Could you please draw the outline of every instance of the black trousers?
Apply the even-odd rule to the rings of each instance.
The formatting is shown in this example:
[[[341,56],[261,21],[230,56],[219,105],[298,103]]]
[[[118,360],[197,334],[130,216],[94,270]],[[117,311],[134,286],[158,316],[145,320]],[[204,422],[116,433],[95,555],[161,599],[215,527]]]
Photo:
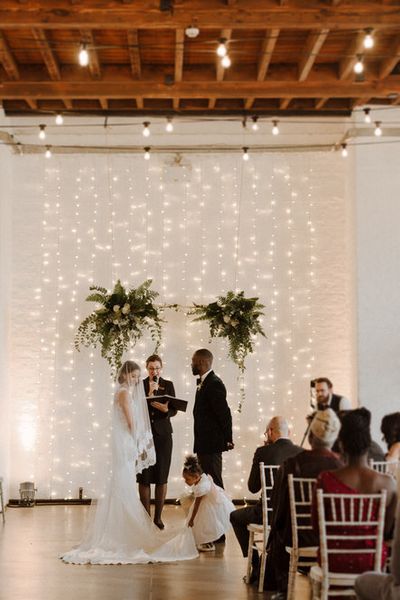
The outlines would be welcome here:
[[[222,477],[222,453],[203,454],[199,453],[197,455],[200,464],[204,473],[209,474],[213,479],[214,483],[222,488],[224,488]]]
[[[243,556],[248,557],[249,533],[247,529],[247,524],[253,523],[262,524],[262,511],[260,505],[255,505],[237,509],[230,514],[230,520],[236,536],[241,548]]]

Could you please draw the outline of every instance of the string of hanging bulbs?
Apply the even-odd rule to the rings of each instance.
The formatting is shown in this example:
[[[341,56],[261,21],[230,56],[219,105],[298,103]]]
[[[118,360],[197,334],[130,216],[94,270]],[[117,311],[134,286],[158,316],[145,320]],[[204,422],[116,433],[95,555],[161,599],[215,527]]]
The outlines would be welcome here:
[[[223,68],[228,68],[231,66],[232,62],[228,49],[229,40],[226,38],[220,38],[216,50],[216,54],[220,59],[220,63]],[[88,44],[85,42],[81,42],[78,55],[78,61],[81,67],[85,67],[89,66],[90,58]],[[368,28],[364,30],[363,48],[368,51],[373,48],[375,43],[373,35],[373,28]],[[364,55],[361,53],[357,53],[356,57],[356,61],[353,68],[355,74],[359,75],[363,73],[364,69]]]

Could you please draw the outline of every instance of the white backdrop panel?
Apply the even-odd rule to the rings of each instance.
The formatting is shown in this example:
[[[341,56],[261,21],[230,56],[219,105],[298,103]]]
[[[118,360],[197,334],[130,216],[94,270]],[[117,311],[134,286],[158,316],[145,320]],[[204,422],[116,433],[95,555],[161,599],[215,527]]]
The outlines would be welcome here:
[[[236,368],[226,359],[227,345],[222,339],[209,345],[215,355],[215,369],[225,382],[234,419],[235,450],[224,455],[226,487],[234,497],[248,496],[246,483],[253,452],[261,442],[266,421],[275,413],[289,417],[297,442],[303,437],[311,377],[331,375],[337,391],[352,396],[355,388],[352,211],[346,189],[347,166],[338,154],[256,154],[247,163],[235,154],[188,155],[183,166],[176,166],[172,157],[157,155],[145,162],[142,156],[57,156],[47,161],[41,156],[13,157],[13,262],[11,344],[12,381],[11,458],[12,497],[16,495],[19,481],[35,480],[39,497],[76,497],[81,486],[87,496],[95,495],[110,433],[110,406],[113,398],[108,365],[100,356],[99,350],[76,352],[73,347],[74,334],[80,321],[95,307],[84,301],[93,283],[110,288],[117,278],[133,288],[150,277],[163,302],[182,304],[206,303],[231,289],[243,289],[247,295],[257,295],[266,306],[264,323],[267,339],[257,340],[256,351],[247,361],[245,405],[241,414],[236,411],[239,399]],[[195,384],[190,372],[190,358],[195,349],[209,344],[207,325],[193,323],[185,314],[167,311],[161,353],[165,362],[164,375],[174,381],[177,394],[190,402],[189,411],[174,418],[174,450],[168,496],[174,497],[182,491],[181,470],[184,454],[192,450],[192,410]],[[150,339],[144,339],[126,355],[142,363],[153,348]]]

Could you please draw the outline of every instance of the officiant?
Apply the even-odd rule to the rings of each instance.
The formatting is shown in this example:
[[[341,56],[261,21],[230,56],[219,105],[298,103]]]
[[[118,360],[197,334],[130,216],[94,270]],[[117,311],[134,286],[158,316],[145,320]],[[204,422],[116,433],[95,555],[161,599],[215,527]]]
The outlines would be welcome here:
[[[151,484],[155,484],[155,504],[154,523],[161,529],[165,529],[161,517],[167,491],[167,484],[171,461],[173,443],[172,438],[172,427],[170,418],[176,415],[176,410],[164,403],[158,402],[156,397],[166,395],[175,396],[173,381],[166,380],[161,377],[163,364],[160,356],[153,354],[146,359],[146,368],[149,376],[143,380],[146,397],[154,397],[154,401],[148,402],[149,413],[156,454],[156,463],[136,476],[139,487],[139,493],[141,501],[146,510],[150,515]]]

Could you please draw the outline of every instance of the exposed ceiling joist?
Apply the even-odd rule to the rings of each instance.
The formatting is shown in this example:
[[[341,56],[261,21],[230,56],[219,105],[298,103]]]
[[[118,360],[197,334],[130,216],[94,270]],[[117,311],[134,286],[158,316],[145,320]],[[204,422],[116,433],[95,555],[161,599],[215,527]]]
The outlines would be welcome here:
[[[400,60],[400,35],[395,37],[397,38],[393,41],[389,55],[381,64],[379,70],[379,78],[382,79],[388,76],[392,71]]]
[[[348,3],[338,6],[331,2],[330,6],[317,1],[293,0],[283,6],[275,1],[248,0],[228,5],[220,4],[217,9],[215,0],[191,0],[190,6],[176,3],[172,13],[162,12],[154,0],[144,0],[125,5],[119,2],[107,0],[87,1],[72,5],[68,2],[58,3],[56,8],[47,0],[38,0],[31,6],[21,5],[13,0],[2,0],[0,8],[0,22],[3,29],[20,29],[24,28],[53,29],[161,29],[169,28],[180,29],[187,27],[195,14],[197,26],[201,29],[213,29],[228,28],[239,29],[260,28],[260,24],[267,28],[292,29],[332,29],[355,30],[369,27],[376,28],[392,28],[400,25],[400,12],[396,5],[384,4],[378,0],[353,3]]]
[[[359,32],[354,39],[350,44],[346,52],[346,58],[342,59],[339,66],[339,79],[342,80],[346,79],[352,72],[354,66],[357,60],[357,54],[362,54],[364,49],[364,44],[365,32]]]
[[[274,49],[278,39],[280,33],[279,29],[275,29],[266,31],[263,39],[260,53],[260,57],[258,62],[257,73],[257,81],[262,81],[264,80],[269,67]],[[256,98],[252,97],[245,100],[245,108],[250,109],[255,99]]]
[[[14,80],[18,80],[20,76],[18,67],[13,55],[5,38],[0,30],[0,61],[3,65],[8,77]]]
[[[37,43],[48,71],[51,79],[55,81],[61,79],[60,69],[55,55],[48,42],[46,32],[41,29],[32,29],[33,36]]]
[[[322,29],[324,30],[310,32],[299,64],[299,81],[304,81],[308,76],[320,50],[326,39],[329,33],[329,29]]]
[[[131,67],[133,77],[139,79],[141,78],[141,63],[139,45],[138,34],[138,30],[129,30],[127,33],[128,48]]]

